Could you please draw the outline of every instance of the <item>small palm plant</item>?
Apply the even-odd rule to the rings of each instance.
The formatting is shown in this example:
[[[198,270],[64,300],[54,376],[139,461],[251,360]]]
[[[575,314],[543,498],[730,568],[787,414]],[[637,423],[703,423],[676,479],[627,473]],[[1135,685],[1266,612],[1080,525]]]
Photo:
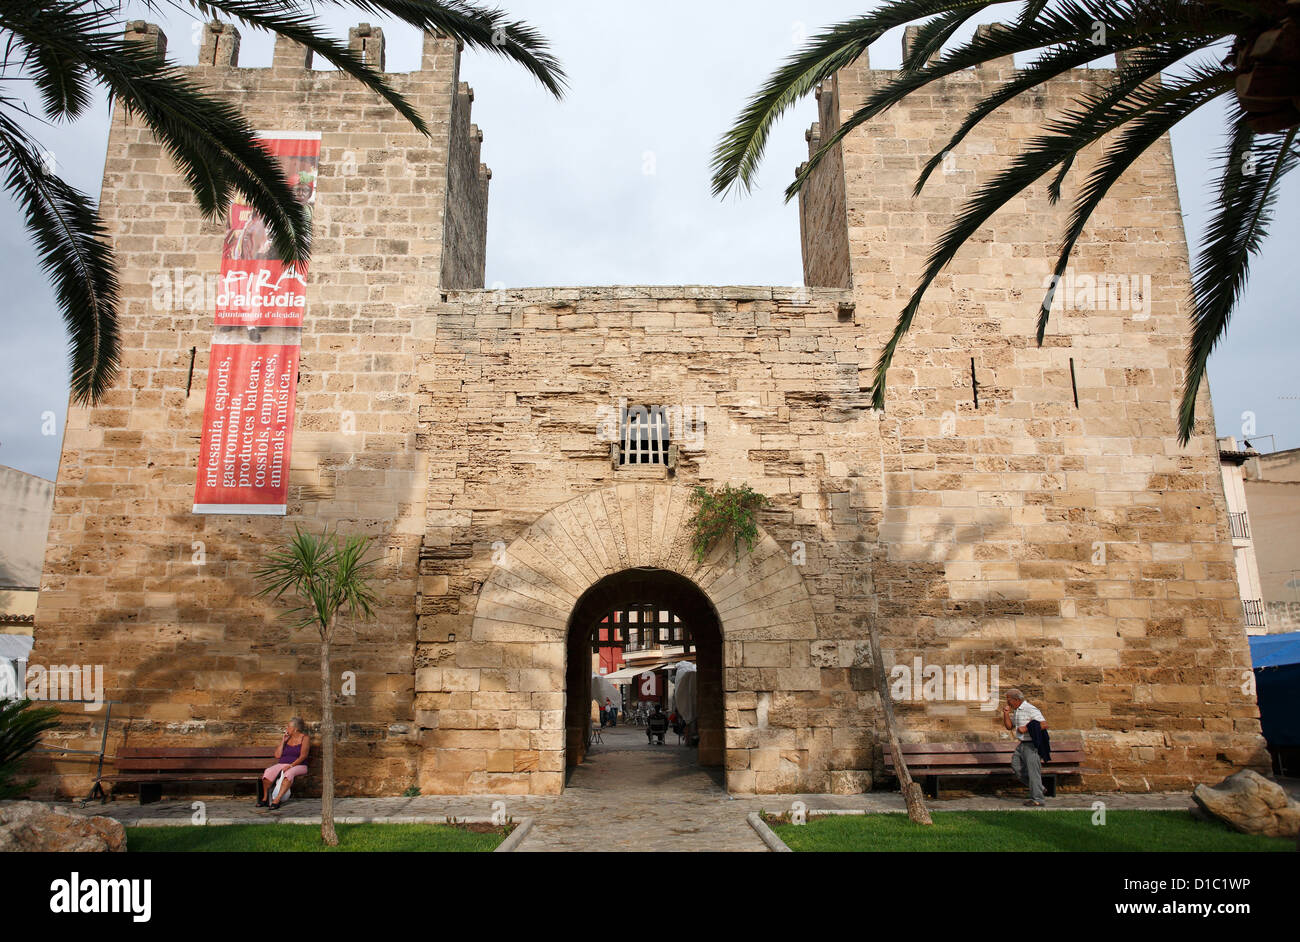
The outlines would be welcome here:
[[[283,549],[271,553],[255,575],[262,587],[257,594],[278,600],[289,593],[301,602],[283,614],[296,620],[296,627],[315,627],[320,636],[322,793],[322,837],[325,844],[335,846],[339,842],[334,827],[334,722],[330,647],[339,616],[370,618],[377,600],[368,582],[376,561],[365,558],[371,542],[369,537],[357,536],[345,537],[329,532],[318,536],[295,527],[295,535]]]
[[[29,699],[0,699],[0,800],[18,797],[27,792],[35,783],[34,779],[22,781],[15,780],[21,760],[38,745],[43,733],[59,725],[59,710],[53,707],[34,707]]]
[[[883,409],[886,373],[931,284],[967,240],[1002,207],[1049,173],[1048,200],[1057,202],[1065,176],[1082,150],[1110,136],[1110,143],[1080,189],[1061,241],[1055,276],[1040,306],[1036,339],[1042,344],[1056,285],[1094,210],[1127,169],[1177,123],[1218,98],[1231,101],[1216,204],[1194,271],[1193,316],[1179,416],[1179,441],[1188,442],[1195,422],[1195,401],[1210,353],[1222,337],[1246,282],[1249,260],[1266,236],[1280,180],[1300,162],[1295,140],[1300,121],[1300,17],[1295,0],[1025,0],[1018,17],[947,51],[943,48],[971,17],[996,4],[990,0],[890,0],[871,13],[839,24],[813,38],[770,77],[719,143],[713,160],[713,192],[750,187],[775,121],[800,98],[863,55],[887,30],[920,23],[899,72],[873,89],[862,106],[826,139],[786,191],[787,199],[795,197],[824,158],[849,134],[915,92],[961,70],[1015,54],[1035,54],[1035,59],[992,91],[959,122],[951,138],[925,163],[914,188],[918,194],[947,154],[996,109],[1066,71],[1114,54],[1118,66],[1109,84],[1043,124],[1043,129],[1003,171],[980,186],[933,248],[923,274],[878,359],[872,392],[873,406]]]
[[[62,123],[82,118],[93,105],[95,86],[103,89],[162,143],[206,218],[220,218],[237,192],[266,220],[278,257],[287,262],[306,261],[310,247],[309,211],[296,198],[276,160],[258,144],[254,129],[238,107],[207,93],[153,49],[126,38],[124,4],[98,0],[63,0],[37,3],[0,2],[0,63],[6,80],[30,81],[41,96],[45,121]],[[91,198],[59,178],[21,122],[28,109],[24,101],[0,92],[0,184],[20,206],[70,333],[72,396],[78,404],[96,403],[115,380],[120,347],[118,319],[120,292],[106,229]],[[389,16],[424,31],[438,31],[471,47],[498,54],[520,65],[559,98],[566,77],[543,37],[526,23],[510,21],[502,11],[459,0],[328,0],[323,6],[358,9]],[[315,4],[294,0],[143,0],[142,7],[157,14],[188,5],[198,13],[292,39],[374,92],[425,136],[432,132],[416,109],[358,54],[321,32]]]

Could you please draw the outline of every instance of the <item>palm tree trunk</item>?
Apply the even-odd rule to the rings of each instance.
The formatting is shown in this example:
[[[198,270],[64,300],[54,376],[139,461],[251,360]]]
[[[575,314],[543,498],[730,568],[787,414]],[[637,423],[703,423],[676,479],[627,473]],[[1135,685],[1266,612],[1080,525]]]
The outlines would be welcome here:
[[[894,767],[907,808],[909,819],[915,823],[923,825],[932,825],[932,820],[926,806],[920,785],[913,781],[903,756],[898,735],[898,726],[884,668],[882,656],[874,620],[868,619],[868,632],[876,678],[876,684],[884,715],[887,735],[894,762]]]
[[[322,759],[322,782],[321,831],[323,842],[329,846],[337,846],[338,840],[334,825],[334,746],[335,742],[330,659],[330,637],[332,633],[333,619],[323,635],[320,654],[322,705],[321,737]]]

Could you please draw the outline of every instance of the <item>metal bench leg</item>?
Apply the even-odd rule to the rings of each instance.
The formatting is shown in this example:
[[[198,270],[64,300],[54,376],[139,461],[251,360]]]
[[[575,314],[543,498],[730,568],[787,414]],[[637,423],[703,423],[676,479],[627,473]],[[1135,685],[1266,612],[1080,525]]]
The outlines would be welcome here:
[[[99,798],[102,804],[107,803],[108,799],[107,795],[100,781],[96,779],[89,792],[80,802],[80,807],[85,808],[94,798]]]
[[[1044,790],[1047,797],[1056,797],[1057,793],[1057,777],[1054,773],[1045,777],[1044,786]]]
[[[939,799],[939,776],[935,775],[931,775],[925,777],[924,793],[929,797],[935,800]]]

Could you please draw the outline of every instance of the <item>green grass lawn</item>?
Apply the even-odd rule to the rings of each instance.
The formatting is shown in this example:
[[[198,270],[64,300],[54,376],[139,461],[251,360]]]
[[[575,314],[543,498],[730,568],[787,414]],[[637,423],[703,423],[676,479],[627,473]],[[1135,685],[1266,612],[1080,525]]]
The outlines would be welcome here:
[[[128,851],[133,852],[480,852],[492,852],[505,838],[504,828],[473,830],[463,827],[438,824],[338,824],[335,829],[339,839],[338,847],[327,847],[322,844],[319,825],[275,824],[231,824],[233,825],[133,827],[126,828]]]
[[[1104,825],[1092,825],[1092,811],[1063,810],[1059,811],[989,811],[933,812],[933,827],[917,827],[902,813],[810,817],[806,825],[797,826],[768,817],[767,822],[792,851],[878,851],[882,852],[921,851],[1295,851],[1295,840],[1243,835],[1218,822],[1198,820],[1185,811],[1116,810],[1107,812]]]

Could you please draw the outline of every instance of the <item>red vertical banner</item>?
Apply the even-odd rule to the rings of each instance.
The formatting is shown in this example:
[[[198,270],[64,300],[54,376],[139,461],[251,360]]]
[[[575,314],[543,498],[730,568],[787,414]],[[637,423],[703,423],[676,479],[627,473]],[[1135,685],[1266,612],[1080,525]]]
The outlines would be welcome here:
[[[288,265],[274,255],[274,249],[265,221],[251,206],[235,202],[231,207],[222,253],[220,280],[215,315],[216,326],[245,326],[249,327],[302,326],[305,307],[306,264]],[[301,136],[280,133],[261,137],[262,146],[276,157],[298,199],[312,211],[315,205],[320,142],[319,135],[304,131]]]
[[[212,348],[193,513],[217,514],[284,514],[286,509],[299,351],[298,345],[214,344]]]
[[[236,203],[231,207],[222,253],[220,280],[214,315],[217,333],[212,344],[193,509],[195,514],[257,514],[282,515],[286,513],[301,335],[305,311],[306,265],[287,265],[275,256],[265,221],[248,204]],[[259,143],[278,160],[299,200],[314,211],[321,135],[314,132],[259,132]],[[243,341],[266,328],[277,328],[264,344]]]

